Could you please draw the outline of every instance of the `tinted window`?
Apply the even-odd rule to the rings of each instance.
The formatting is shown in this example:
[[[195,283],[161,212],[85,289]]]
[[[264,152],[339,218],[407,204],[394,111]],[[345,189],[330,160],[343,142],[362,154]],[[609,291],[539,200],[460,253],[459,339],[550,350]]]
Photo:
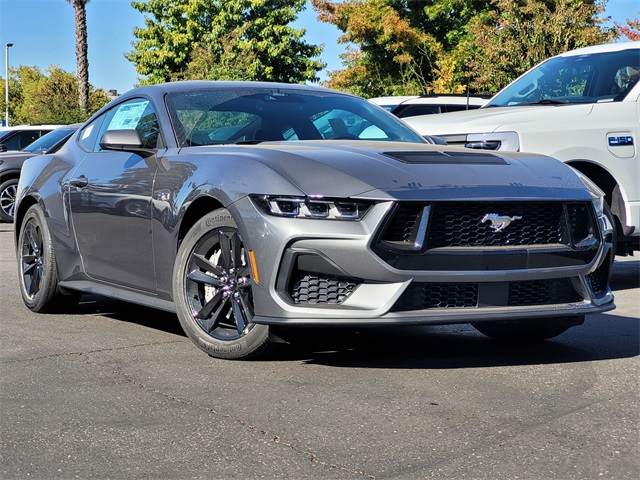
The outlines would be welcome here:
[[[38,130],[27,130],[25,131],[19,131],[15,132],[11,135],[7,135],[1,142],[7,147],[7,150],[20,150],[26,147],[36,140],[41,136],[41,132]]]
[[[78,137],[78,143],[86,150],[90,151],[94,151],[97,143],[98,134],[102,123],[104,119],[105,115],[103,114],[82,129]]]
[[[23,151],[28,152],[43,152],[49,149],[59,141],[74,131],[74,129],[63,128],[59,128],[48,133],[32,143],[23,149]]]
[[[167,104],[179,146],[184,147],[209,144],[279,140],[291,140],[374,139],[424,143],[423,139],[396,119],[363,99],[331,92],[280,88],[245,87],[230,89],[211,89],[170,93],[167,97]]]
[[[553,58],[543,63],[512,84],[492,100],[488,106],[506,106],[530,103],[588,103],[612,101],[621,101],[637,83],[640,76],[640,56],[638,48],[622,51]]]
[[[142,147],[152,149],[158,148],[160,133],[159,126],[154,108],[150,101],[146,99],[137,98],[129,100],[113,108],[107,112],[99,133],[98,138],[101,138],[105,131],[120,130],[136,130],[139,134],[142,141]],[[97,145],[96,150],[101,149]]]

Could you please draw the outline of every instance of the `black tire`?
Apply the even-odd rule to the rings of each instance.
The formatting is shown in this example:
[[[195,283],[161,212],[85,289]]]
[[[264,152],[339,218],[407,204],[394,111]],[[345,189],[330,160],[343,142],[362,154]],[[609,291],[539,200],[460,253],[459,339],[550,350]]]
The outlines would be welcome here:
[[[27,211],[20,228],[17,247],[19,282],[21,294],[25,305],[32,311],[41,313],[63,311],[77,304],[80,294],[61,290],[58,284],[57,269],[56,261],[51,238],[44,214],[40,206],[34,205]]]
[[[265,353],[274,346],[269,340],[269,326],[253,323],[254,312],[252,294],[251,266],[248,253],[244,249],[243,242],[234,220],[226,209],[218,209],[202,217],[189,231],[180,246],[174,267],[173,284],[174,300],[179,320],[184,331],[197,346],[212,357],[227,359],[243,359],[254,358]]]
[[[12,178],[0,184],[0,221],[9,223],[13,222],[16,197],[17,194],[18,178]]]
[[[569,317],[529,319],[507,321],[498,321],[478,322],[471,324],[474,328],[489,338],[503,342],[528,343],[538,342],[558,336],[573,326],[579,325],[584,322],[584,316],[573,316]]]

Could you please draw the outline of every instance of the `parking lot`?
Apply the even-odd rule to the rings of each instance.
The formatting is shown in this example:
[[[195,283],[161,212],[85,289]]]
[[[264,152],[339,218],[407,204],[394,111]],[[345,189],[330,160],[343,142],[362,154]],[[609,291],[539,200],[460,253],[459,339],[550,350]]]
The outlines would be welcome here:
[[[622,259],[615,264],[613,283],[618,309],[596,316],[557,338],[535,346],[509,346],[490,341],[468,326],[364,330],[302,330],[294,343],[265,361],[220,361],[204,355],[183,334],[175,316],[96,297],[85,296],[75,315],[37,315],[24,308],[17,287],[12,225],[0,224],[1,373],[0,398],[0,479],[72,479],[190,478],[379,479],[449,478],[454,479],[631,479],[640,476],[639,396],[640,350],[640,256]]]

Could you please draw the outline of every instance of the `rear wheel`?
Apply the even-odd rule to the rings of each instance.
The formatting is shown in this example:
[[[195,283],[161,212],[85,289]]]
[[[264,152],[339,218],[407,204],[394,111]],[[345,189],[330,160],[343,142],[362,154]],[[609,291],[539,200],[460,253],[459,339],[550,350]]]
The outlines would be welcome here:
[[[198,347],[213,357],[228,359],[245,359],[263,354],[273,346],[269,341],[269,326],[253,323],[254,313],[252,291],[251,267],[248,253],[245,249],[241,236],[233,219],[227,210],[219,209],[206,215],[197,222],[186,235],[180,247],[174,268],[173,293],[179,319],[185,332]]]
[[[17,247],[18,255],[19,284],[23,300],[26,306],[33,311],[43,313],[63,310],[76,304],[80,295],[74,292],[68,292],[61,290],[58,284],[56,260],[51,238],[44,214],[40,206],[34,205],[28,209],[20,228]]]
[[[534,319],[528,319],[509,321],[500,321],[478,322],[472,324],[474,328],[486,336],[496,340],[523,343],[542,341],[560,335],[573,326],[579,325],[584,322],[584,316],[573,316],[569,317],[548,318]]]
[[[12,223],[13,222],[15,205],[18,183],[18,178],[10,179],[0,184],[0,221]]]

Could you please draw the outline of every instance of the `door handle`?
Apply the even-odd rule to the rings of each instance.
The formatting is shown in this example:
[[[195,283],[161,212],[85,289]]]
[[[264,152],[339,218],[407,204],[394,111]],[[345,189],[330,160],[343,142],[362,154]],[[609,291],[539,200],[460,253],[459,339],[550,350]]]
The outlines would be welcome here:
[[[79,188],[83,188],[87,186],[88,184],[88,180],[85,176],[82,176],[71,179],[69,183],[73,186]]]

